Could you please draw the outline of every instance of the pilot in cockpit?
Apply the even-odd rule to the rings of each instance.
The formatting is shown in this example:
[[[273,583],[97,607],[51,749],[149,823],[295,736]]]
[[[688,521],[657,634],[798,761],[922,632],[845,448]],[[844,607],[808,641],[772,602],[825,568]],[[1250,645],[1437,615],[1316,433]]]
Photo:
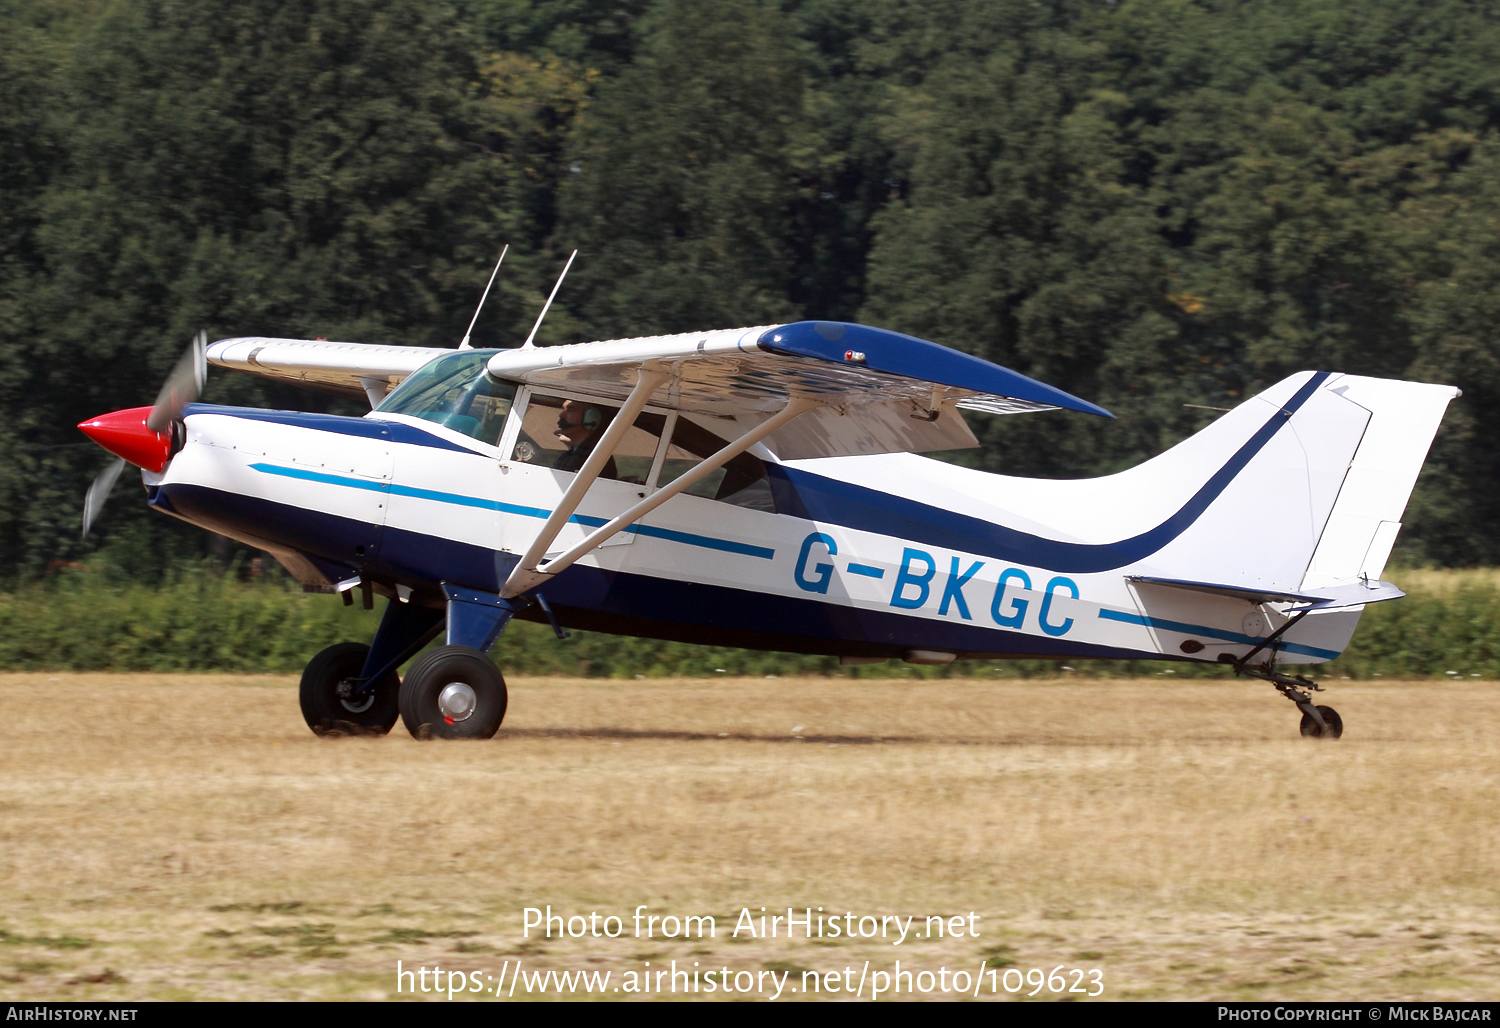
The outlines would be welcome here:
[[[604,413],[595,405],[572,399],[563,402],[558,419],[558,427],[554,435],[568,444],[568,450],[559,457],[553,466],[554,470],[573,472],[580,470],[596,444],[605,422]],[[609,479],[619,478],[613,455],[606,462],[599,477]]]

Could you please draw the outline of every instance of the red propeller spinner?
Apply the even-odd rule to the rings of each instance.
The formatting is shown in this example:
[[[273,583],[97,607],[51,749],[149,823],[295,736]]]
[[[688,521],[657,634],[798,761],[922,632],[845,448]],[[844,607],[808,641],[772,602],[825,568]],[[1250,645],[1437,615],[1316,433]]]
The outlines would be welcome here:
[[[171,430],[157,432],[148,427],[147,420],[153,410],[154,406],[142,406],[108,413],[79,423],[77,427],[92,440],[111,453],[138,467],[158,474],[164,470],[171,456]]]
[[[119,410],[79,423],[77,427],[92,440],[118,457],[97,476],[85,496],[82,523],[85,537],[127,462],[154,473],[162,473],[173,454],[173,424],[182,418],[185,407],[199,395],[206,379],[206,334],[200,330],[172,370],[152,406]]]

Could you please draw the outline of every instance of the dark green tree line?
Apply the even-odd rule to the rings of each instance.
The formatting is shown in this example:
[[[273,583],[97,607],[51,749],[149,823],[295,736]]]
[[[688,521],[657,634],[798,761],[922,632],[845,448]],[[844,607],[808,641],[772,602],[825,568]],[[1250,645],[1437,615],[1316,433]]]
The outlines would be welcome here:
[[[1499,562],[1500,432],[1500,142],[1500,12],[1483,2],[1379,0],[1352,8],[1329,0],[928,0],[463,0],[455,5],[404,0],[204,0],[7,0],[0,8],[0,473],[0,575],[28,574],[101,547],[143,570],[204,545],[117,496],[95,540],[75,539],[83,488],[104,459],[71,430],[78,419],[146,401],[193,330],[439,345],[457,341],[501,244],[513,247],[477,336],[483,344],[519,342],[571,248],[581,256],[541,338],[553,342],[812,317],[865,320],[971,351],[1101,402],[1121,416],[1114,424],[1059,415],[972,419],[985,447],[952,458],[1009,473],[1061,476],[1110,472],[1163,450],[1213,416],[1188,404],[1224,407],[1304,367],[1451,382],[1462,388],[1424,474],[1401,542],[1406,558],[1459,564]],[[327,408],[328,399],[216,374],[208,399]]]

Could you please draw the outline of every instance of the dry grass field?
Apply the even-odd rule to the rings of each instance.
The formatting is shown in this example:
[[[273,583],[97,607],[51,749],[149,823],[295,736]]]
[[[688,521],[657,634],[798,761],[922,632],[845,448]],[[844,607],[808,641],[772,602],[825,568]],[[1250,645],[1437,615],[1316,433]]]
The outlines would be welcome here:
[[[702,680],[698,681],[514,680],[507,726],[489,743],[416,742],[408,737],[317,739],[301,724],[292,678],[21,674],[0,677],[0,999],[394,998],[396,964],[499,976],[506,967],[609,970],[616,986],[626,971],[677,966],[785,972],[887,969],[1074,967],[1101,969],[1106,997],[1225,999],[1489,999],[1500,993],[1500,697],[1490,682],[1335,683],[1328,696],[1348,725],[1340,743],[1299,739],[1296,712],[1267,686],[1244,682]],[[890,915],[977,914],[978,938],[730,939],[737,912],[764,907]],[[522,908],[550,905],[555,912],[625,916],[620,939],[523,939]],[[640,903],[659,915],[715,914],[715,939],[633,939],[628,914]]]

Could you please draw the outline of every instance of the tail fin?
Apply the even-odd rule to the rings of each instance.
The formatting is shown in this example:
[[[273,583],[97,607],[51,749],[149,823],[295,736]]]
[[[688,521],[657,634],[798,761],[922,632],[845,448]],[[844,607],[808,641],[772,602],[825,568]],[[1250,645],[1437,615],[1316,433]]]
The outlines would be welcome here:
[[[1447,404],[1459,392],[1452,387],[1311,372],[1292,376],[1240,405],[1208,428],[1156,458],[1113,478],[1121,485],[1168,494],[1190,482],[1195,494],[1190,500],[1166,499],[1188,523],[1143,563],[1159,576],[1255,588],[1294,591],[1347,584],[1380,574],[1400,524],[1400,518]],[[1216,469],[1206,483],[1201,476],[1206,468]]]
[[[1259,593],[1291,603],[1295,594],[1341,595],[1341,601],[1301,623],[1287,638],[1297,644],[1280,658],[1292,662],[1327,660],[1348,646],[1364,603],[1401,595],[1395,588],[1350,591],[1356,583],[1377,581],[1394,544],[1403,512],[1449,400],[1460,394],[1453,387],[1324,373],[1305,373],[1289,378],[1242,405],[1209,428],[1138,469],[1188,477],[1191,465],[1220,469],[1194,497],[1206,497],[1189,527],[1141,564],[1146,574],[1132,581],[1210,585],[1221,595]],[[1176,602],[1149,586],[1136,592],[1145,608]]]

